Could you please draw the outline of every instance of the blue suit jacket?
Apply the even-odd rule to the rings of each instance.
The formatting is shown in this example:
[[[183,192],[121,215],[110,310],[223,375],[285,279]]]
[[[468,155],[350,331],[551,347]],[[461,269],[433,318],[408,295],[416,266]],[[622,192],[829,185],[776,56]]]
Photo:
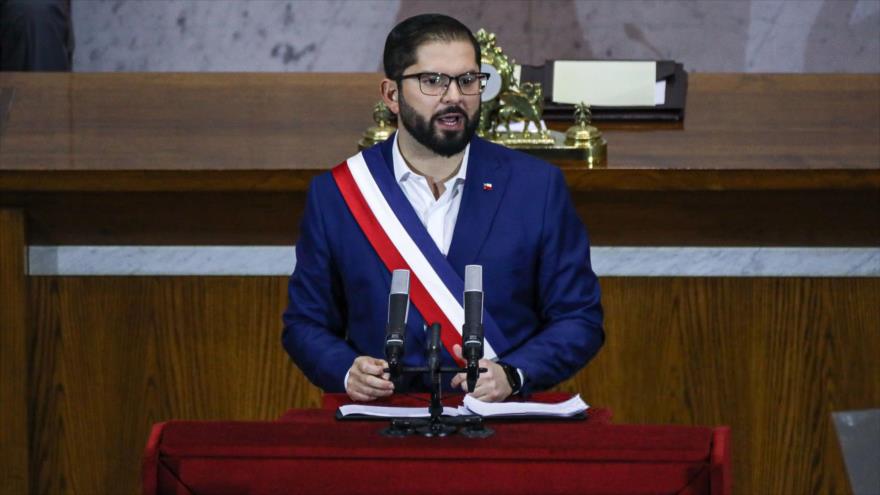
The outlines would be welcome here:
[[[589,243],[586,230],[576,215],[562,174],[557,167],[522,153],[476,138],[472,140],[461,205],[447,259],[461,278],[466,264],[482,264],[486,311],[492,315],[511,346],[498,359],[525,372],[524,392],[551,387],[574,374],[593,357],[604,342],[599,284],[590,264]],[[391,276],[351,214],[330,173],[324,173],[311,182],[296,252],[296,266],[289,282],[289,305],[283,316],[283,346],[312,383],[329,392],[344,391],[343,380],[354,359],[360,355],[384,357],[384,336]],[[406,331],[405,364],[424,365],[425,334],[421,314],[411,305]],[[377,146],[393,176],[392,138]],[[444,365],[454,365],[453,359],[444,352]],[[483,183],[492,183],[492,190],[484,190]]]

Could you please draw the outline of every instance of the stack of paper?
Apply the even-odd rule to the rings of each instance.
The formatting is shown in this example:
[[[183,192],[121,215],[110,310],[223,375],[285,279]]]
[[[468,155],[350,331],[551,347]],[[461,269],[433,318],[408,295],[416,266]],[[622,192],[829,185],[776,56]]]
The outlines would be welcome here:
[[[468,395],[464,398],[463,405],[456,408],[444,407],[443,416],[479,415],[485,417],[510,416],[561,417],[571,417],[586,411],[589,407],[578,394],[566,401],[558,403],[516,402],[490,403],[481,401]],[[356,404],[342,405],[339,409],[342,416],[357,415],[363,415],[379,417],[403,418],[429,417],[428,407],[401,407],[375,406]]]
[[[349,404],[338,407],[342,416],[357,415],[361,415],[381,417],[406,418],[430,417],[430,413],[428,407],[404,407],[374,406],[358,404]],[[448,416],[456,416],[460,415],[459,408],[447,407],[443,407],[443,415]]]
[[[582,413],[590,407],[584,402],[578,394],[566,401],[558,403],[516,402],[489,403],[478,400],[469,395],[465,396],[463,405],[459,409],[464,408],[470,413],[486,417],[493,416],[532,416],[569,417]]]

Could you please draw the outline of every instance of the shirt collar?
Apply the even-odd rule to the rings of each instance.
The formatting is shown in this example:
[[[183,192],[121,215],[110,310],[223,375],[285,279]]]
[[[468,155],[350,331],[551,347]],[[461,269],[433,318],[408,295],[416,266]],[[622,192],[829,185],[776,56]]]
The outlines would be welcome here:
[[[398,144],[398,133],[395,133],[392,151],[393,168],[396,181],[400,183],[406,180],[412,175],[416,175],[409,167],[406,163],[400,152]],[[456,174],[448,179],[445,184],[447,187],[451,184],[465,181],[469,156],[470,142],[465,147],[461,164]]]

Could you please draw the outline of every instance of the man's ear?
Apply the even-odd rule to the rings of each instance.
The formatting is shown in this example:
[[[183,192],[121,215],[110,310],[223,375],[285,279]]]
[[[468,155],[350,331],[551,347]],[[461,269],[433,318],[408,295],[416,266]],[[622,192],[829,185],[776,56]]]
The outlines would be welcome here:
[[[386,78],[382,80],[380,87],[381,96],[383,101],[393,114],[399,114],[399,89],[397,84],[395,81]]]

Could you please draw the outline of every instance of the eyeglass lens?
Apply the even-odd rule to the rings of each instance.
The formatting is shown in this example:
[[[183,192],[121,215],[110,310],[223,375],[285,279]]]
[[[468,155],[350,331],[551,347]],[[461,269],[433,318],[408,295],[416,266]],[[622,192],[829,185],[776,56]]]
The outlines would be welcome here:
[[[485,85],[486,78],[481,74],[472,74],[468,73],[454,77],[444,74],[423,74],[419,77],[420,89],[425,95],[436,96],[444,92],[451,82],[452,78],[456,80],[460,92],[465,95],[475,95],[481,93]]]

